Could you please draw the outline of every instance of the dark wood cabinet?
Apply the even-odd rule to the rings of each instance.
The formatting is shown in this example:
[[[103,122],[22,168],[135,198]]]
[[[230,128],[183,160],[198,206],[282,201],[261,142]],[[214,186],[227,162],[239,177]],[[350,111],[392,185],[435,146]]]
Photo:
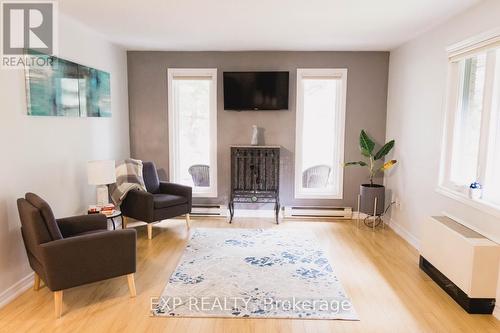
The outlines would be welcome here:
[[[279,212],[280,208],[279,195],[280,151],[280,146],[231,146],[231,186],[229,206],[230,218],[230,224],[234,216],[234,203],[275,203],[275,209],[276,223],[279,223]]]

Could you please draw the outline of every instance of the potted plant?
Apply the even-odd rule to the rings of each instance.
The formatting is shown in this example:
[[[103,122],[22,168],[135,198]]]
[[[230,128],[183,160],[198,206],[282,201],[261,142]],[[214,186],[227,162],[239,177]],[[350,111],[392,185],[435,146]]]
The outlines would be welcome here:
[[[366,214],[373,215],[375,210],[377,215],[382,215],[384,211],[385,199],[385,186],[378,184],[374,184],[373,179],[377,174],[391,169],[397,162],[396,160],[391,160],[387,162],[383,162],[384,157],[392,150],[395,144],[395,140],[392,140],[386,143],[374,154],[375,143],[367,134],[364,130],[361,130],[359,142],[361,154],[369,160],[367,161],[355,161],[345,163],[345,166],[359,166],[368,168],[369,174],[369,183],[360,185],[360,193],[361,197],[360,202],[360,211]],[[377,198],[377,204],[376,211],[374,206],[375,198]]]

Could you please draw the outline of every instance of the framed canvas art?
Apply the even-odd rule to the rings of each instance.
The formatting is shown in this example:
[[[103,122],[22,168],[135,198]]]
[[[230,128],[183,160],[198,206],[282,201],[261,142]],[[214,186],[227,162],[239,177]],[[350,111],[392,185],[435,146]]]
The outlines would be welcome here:
[[[110,74],[106,72],[52,56],[39,54],[38,57],[47,57],[49,61],[43,62],[51,64],[47,66],[28,65],[25,69],[25,73],[27,96],[27,108],[28,115],[37,116],[58,116],[81,117],[111,117],[111,107]]]

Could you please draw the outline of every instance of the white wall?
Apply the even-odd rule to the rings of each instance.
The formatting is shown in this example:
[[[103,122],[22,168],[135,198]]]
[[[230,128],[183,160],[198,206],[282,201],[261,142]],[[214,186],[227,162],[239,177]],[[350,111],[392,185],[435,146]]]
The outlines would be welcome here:
[[[94,159],[121,159],[129,156],[129,133],[126,52],[80,24],[60,14],[59,29],[59,57],[109,72],[111,76],[112,118],[32,117],[27,116],[24,74],[23,70],[0,70],[0,303],[14,291],[12,287],[24,277],[31,273],[26,256],[20,232],[20,223],[17,210],[16,199],[23,196],[25,192],[31,191],[40,195],[50,203],[56,216],[66,216],[83,212],[94,200],[94,188],[87,184],[86,173],[86,161]]]
[[[385,184],[402,203],[400,209],[394,209],[391,217],[396,230],[418,247],[421,223],[427,216],[439,214],[445,211],[465,221],[477,230],[494,240],[500,243],[500,219],[436,193],[438,182],[439,166],[444,116],[444,108],[447,68],[447,46],[500,26],[500,0],[487,0],[455,17],[445,23],[392,51],[390,57],[387,126],[386,137],[396,139],[395,158],[401,162],[385,179]],[[500,301],[500,292],[497,297]]]

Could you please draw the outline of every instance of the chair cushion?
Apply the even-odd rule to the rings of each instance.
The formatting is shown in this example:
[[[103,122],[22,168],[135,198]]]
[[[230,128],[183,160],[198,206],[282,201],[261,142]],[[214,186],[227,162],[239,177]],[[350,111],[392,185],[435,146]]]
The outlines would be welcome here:
[[[91,234],[104,232],[108,230],[104,229],[100,229],[98,230],[91,230],[78,233],[72,235],[69,237],[74,237],[79,236]]]
[[[33,193],[26,193],[25,197],[27,201],[33,205],[34,207],[38,209],[43,219],[51,237],[53,241],[54,240],[62,239],[63,237],[57,224],[56,220],[52,211],[48,203],[37,195]]]
[[[146,188],[149,193],[155,194],[159,192],[160,183],[156,167],[154,163],[155,162],[143,162],[143,177]]]
[[[180,196],[168,194],[156,194],[154,195],[153,196],[154,208],[157,209],[166,208],[187,203],[187,198]]]

